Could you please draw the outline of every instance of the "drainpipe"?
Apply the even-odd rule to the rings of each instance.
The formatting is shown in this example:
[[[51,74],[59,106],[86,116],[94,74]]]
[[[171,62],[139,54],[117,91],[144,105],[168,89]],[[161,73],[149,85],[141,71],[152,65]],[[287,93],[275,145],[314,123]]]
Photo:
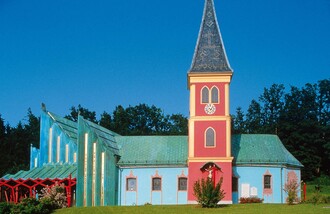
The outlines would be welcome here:
[[[282,177],[283,171],[283,167],[281,167],[281,203],[283,203],[283,175]]]
[[[122,189],[122,173],[123,169],[121,168],[119,168],[120,174],[119,185],[119,189],[118,187],[119,191],[119,198],[118,203],[119,201],[118,205],[121,206],[122,204],[121,203],[121,199],[122,195],[121,197]]]

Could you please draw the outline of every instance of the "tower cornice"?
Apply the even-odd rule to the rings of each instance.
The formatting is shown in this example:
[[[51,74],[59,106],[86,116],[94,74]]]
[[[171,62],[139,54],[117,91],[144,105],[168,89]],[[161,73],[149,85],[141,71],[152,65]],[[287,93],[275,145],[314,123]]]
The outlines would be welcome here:
[[[225,82],[230,83],[233,75],[233,72],[216,72],[218,73],[212,72],[214,73],[189,73],[187,74],[188,84],[187,86],[189,90],[191,84],[194,83],[198,83],[217,82]]]

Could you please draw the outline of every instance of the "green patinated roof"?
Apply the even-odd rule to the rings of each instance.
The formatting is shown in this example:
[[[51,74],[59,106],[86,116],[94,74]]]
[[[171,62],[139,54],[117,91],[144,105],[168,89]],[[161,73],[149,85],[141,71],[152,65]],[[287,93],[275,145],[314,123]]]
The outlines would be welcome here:
[[[121,157],[118,163],[119,166],[142,165],[186,165],[187,161],[188,141],[187,136],[123,136],[117,136],[115,138],[120,148],[120,155]]]
[[[185,136],[128,136],[122,137],[115,137],[120,149],[120,154],[121,158],[118,164],[119,166],[138,165],[176,165],[186,164],[188,149],[188,138]],[[241,135],[232,135],[232,154],[234,157],[234,165],[254,165],[283,165],[301,167],[303,166],[283,145],[279,138],[275,135],[255,134],[245,134]]]
[[[255,134],[243,134],[241,135],[232,135],[232,154],[234,157],[234,164],[239,165],[249,164],[254,165],[252,164],[281,165],[287,165],[299,167],[304,167],[284,146],[280,140],[277,135]]]
[[[66,164],[62,165],[46,165],[42,167],[38,168],[34,168],[28,171],[24,171],[22,170],[18,172],[15,174],[8,174],[1,178],[4,179],[15,179],[13,180],[20,179],[29,179],[27,178],[34,179],[38,179],[36,178],[43,179],[47,179],[45,178],[53,179],[57,178],[61,179],[68,178],[71,173],[71,178],[76,178],[77,168],[78,167],[74,164],[75,165],[69,164]]]
[[[108,147],[114,154],[119,155],[119,151],[115,138],[115,136],[120,136],[120,135],[101,126],[84,119],[81,116],[80,118],[84,121],[88,124],[88,125],[94,132],[98,137],[101,142],[102,142],[104,146]]]
[[[47,113],[60,127],[72,140],[75,144],[77,141],[77,123],[59,116],[50,112],[47,112]]]

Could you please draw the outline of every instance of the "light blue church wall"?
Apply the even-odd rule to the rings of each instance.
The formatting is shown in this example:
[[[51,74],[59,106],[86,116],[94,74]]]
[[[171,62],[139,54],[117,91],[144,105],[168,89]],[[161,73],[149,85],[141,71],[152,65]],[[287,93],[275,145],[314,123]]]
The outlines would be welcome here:
[[[187,168],[183,167],[176,168],[123,168],[119,169],[119,186],[118,199],[119,197],[118,205],[142,205],[148,203],[155,205],[160,204],[187,204],[187,190],[179,190],[179,178],[187,178],[188,175]],[[161,190],[152,191],[152,178],[161,178]],[[127,186],[127,178],[136,178],[136,189],[129,189]]]
[[[233,176],[238,177],[238,191],[233,194],[233,202],[238,203],[240,197],[256,197],[264,199],[264,203],[285,203],[287,196],[284,190],[284,186],[287,180],[288,172],[294,172],[297,177],[299,184],[300,182],[300,169],[289,168],[278,166],[238,166],[233,168]],[[264,175],[271,175],[271,189],[264,189]],[[300,188],[298,191],[298,197],[300,197]]]

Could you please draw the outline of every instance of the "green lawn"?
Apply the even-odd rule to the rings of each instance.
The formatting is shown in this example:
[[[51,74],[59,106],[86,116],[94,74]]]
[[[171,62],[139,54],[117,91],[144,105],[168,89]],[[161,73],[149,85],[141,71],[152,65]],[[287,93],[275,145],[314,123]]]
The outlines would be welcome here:
[[[128,213],[132,214],[137,213],[151,214],[174,213],[187,213],[191,214],[198,213],[222,213],[220,214],[229,213],[242,213],[246,214],[251,213],[265,213],[269,214],[274,213],[278,214],[283,213],[305,213],[330,213],[330,204],[321,204],[317,205],[309,204],[302,204],[289,206],[284,204],[239,204],[237,205],[230,205],[219,208],[215,208],[209,209],[205,208],[201,208],[196,205],[177,205],[159,206],[155,205],[147,206],[116,206],[102,207],[72,208],[67,208],[58,210],[54,213],[59,214],[77,214],[90,213],[94,214],[103,213]]]
[[[322,185],[320,186],[321,190],[320,188],[320,193],[324,195],[330,196],[330,186],[328,185]],[[315,186],[317,185],[313,184],[308,184],[307,187],[307,199],[311,194],[315,193]]]

